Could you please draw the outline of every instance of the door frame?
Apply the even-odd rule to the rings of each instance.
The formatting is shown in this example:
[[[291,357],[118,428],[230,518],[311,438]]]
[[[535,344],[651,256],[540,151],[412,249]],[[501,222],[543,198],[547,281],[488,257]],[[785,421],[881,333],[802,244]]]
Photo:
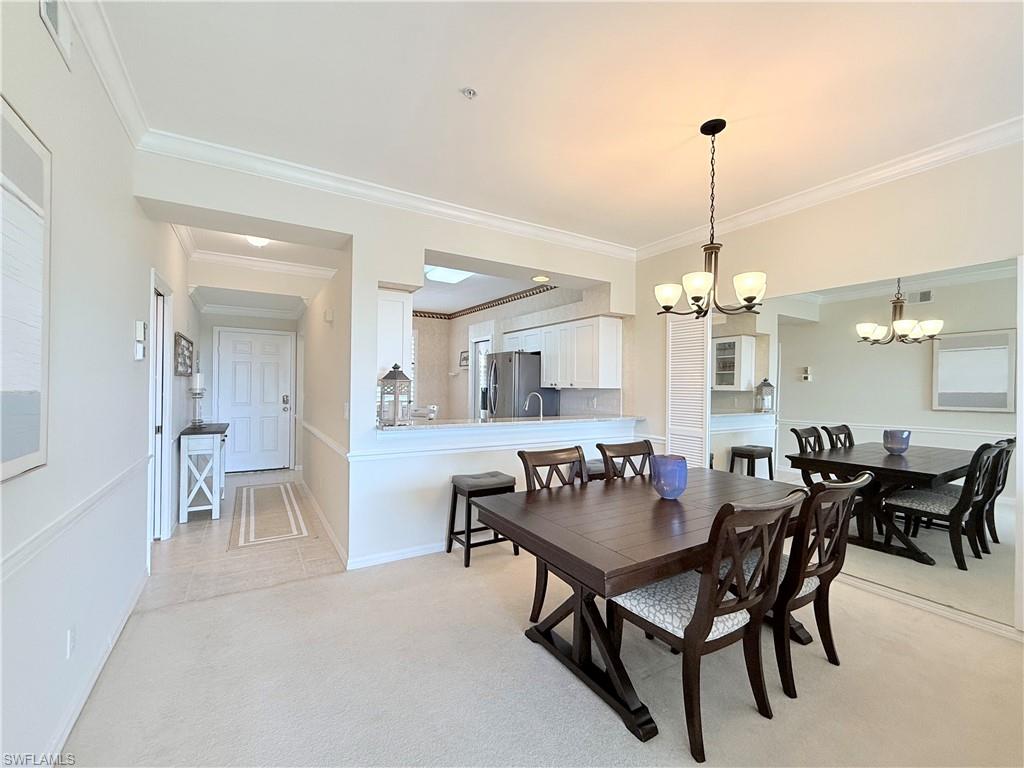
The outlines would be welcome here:
[[[493,321],[487,321],[476,325],[476,331],[471,327],[468,333],[468,347],[470,354],[470,366],[468,372],[467,414],[469,418],[475,418],[475,414],[479,412],[479,388],[474,386],[476,371],[475,344],[488,341],[491,345],[491,353],[495,352],[495,338]]]
[[[246,332],[291,337],[290,352],[291,375],[289,379],[289,436],[288,469],[296,469],[296,420],[297,406],[296,402],[297,374],[297,332],[230,326],[213,326],[212,331],[212,348],[211,352],[212,384],[211,389],[212,399],[210,411],[214,421],[219,421],[219,361],[220,339],[222,332]]]
[[[153,268],[151,270],[149,291],[150,303],[148,334],[150,338],[145,348],[149,351],[149,395],[147,407],[148,436],[147,441],[149,460],[147,490],[147,571],[150,564],[151,542],[155,539],[166,539],[171,537],[177,516],[172,509],[171,489],[176,486],[172,481],[172,456],[174,451],[173,418],[173,368],[169,363],[169,351],[173,349],[174,320],[173,291],[168,281]],[[162,380],[164,396],[162,401],[163,411],[161,421],[163,425],[161,436],[161,487],[158,492],[162,503],[159,530],[153,530],[154,509],[152,504],[158,490],[154,488],[156,437],[155,433],[156,417],[154,405],[158,372],[156,359],[152,352],[152,333],[156,325],[156,302],[155,295],[158,290],[164,298],[163,338],[164,360]]]

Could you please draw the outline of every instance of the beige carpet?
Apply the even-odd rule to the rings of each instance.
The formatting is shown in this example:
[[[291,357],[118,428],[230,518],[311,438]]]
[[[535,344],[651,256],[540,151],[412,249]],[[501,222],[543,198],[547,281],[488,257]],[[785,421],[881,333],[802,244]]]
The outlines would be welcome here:
[[[964,548],[968,571],[959,571],[954,561],[947,531],[922,527],[915,542],[937,562],[932,567],[911,560],[856,546],[849,546],[843,572],[951,607],[1012,626],[1014,618],[1015,534],[1012,516],[1007,515],[999,520],[1000,544],[990,543],[992,553],[979,560],[974,558],[965,537]]]
[[[300,496],[291,482],[262,485],[252,485],[239,487],[235,494],[236,500],[228,549],[240,549],[251,546],[307,537],[308,531],[299,500]]]
[[[679,659],[629,627],[624,638],[626,663],[662,732],[648,743],[637,742],[609,709],[547,653],[524,638],[534,569],[531,556],[512,557],[507,544],[478,550],[469,569],[463,569],[459,551],[162,608],[132,616],[65,748],[83,765],[691,765],[683,726]],[[794,649],[799,700],[782,695],[767,633],[763,639],[774,720],[763,720],[755,711],[738,645],[704,659],[704,721],[709,765],[1022,765],[1022,645],[837,583],[833,588],[834,626],[843,666],[829,666],[818,644]],[[551,606],[564,593],[552,580]]]

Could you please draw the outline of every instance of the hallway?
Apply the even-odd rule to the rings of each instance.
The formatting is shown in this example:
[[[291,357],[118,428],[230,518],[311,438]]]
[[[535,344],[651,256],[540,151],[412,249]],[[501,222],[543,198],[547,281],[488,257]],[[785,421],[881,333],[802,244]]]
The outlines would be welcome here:
[[[289,470],[228,474],[225,485],[226,492],[220,519],[212,521],[208,512],[193,513],[189,522],[178,526],[170,540],[153,542],[151,574],[135,609],[136,613],[180,603],[201,600],[220,595],[267,587],[312,576],[341,572],[345,569],[317,511],[316,502],[302,482],[300,473]],[[251,486],[276,488],[291,483],[291,488],[306,535],[298,535],[236,546],[242,509],[240,489]],[[254,525],[262,525],[263,515],[258,504]]]

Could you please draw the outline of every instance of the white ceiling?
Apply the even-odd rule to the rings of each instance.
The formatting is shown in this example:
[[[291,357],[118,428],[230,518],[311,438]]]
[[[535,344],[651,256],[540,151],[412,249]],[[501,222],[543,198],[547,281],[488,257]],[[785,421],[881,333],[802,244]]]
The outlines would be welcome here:
[[[212,314],[246,315],[287,319],[299,318],[305,310],[306,306],[302,298],[295,296],[204,286],[198,286],[191,293],[191,298],[200,312]]]
[[[413,294],[413,305],[416,310],[450,313],[540,285],[527,278],[511,278],[480,274],[475,274],[456,284],[450,284],[424,279],[424,285]]]
[[[336,269],[342,256],[340,251],[293,243],[272,240],[262,248],[251,245],[244,235],[253,233],[236,234],[194,227],[181,227],[190,231],[195,250],[213,253],[227,254]]]
[[[718,211],[725,217],[1022,114],[1022,4],[941,3],[937,4],[603,4],[181,3],[137,2],[104,5],[148,127],[275,157],[424,195],[635,247],[702,224],[706,217],[707,144],[696,129],[706,118],[724,116],[730,123],[719,144]],[[458,93],[465,84],[480,91],[473,102]]]

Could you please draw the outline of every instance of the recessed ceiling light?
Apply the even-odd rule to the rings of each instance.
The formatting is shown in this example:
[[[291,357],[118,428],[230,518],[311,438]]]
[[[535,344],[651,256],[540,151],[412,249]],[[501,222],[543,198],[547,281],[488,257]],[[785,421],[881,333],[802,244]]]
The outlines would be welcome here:
[[[546,275],[536,275],[532,277],[532,281],[539,283],[546,283],[550,281],[550,277]]]
[[[475,89],[467,86],[460,89],[460,93],[469,100],[473,99],[478,95]]]
[[[424,265],[424,274],[428,280],[452,284],[458,283],[472,276],[475,273],[443,267]]]
[[[267,245],[270,241],[269,239],[260,237],[250,236],[246,236],[246,240],[252,245],[257,248],[261,248]]]

